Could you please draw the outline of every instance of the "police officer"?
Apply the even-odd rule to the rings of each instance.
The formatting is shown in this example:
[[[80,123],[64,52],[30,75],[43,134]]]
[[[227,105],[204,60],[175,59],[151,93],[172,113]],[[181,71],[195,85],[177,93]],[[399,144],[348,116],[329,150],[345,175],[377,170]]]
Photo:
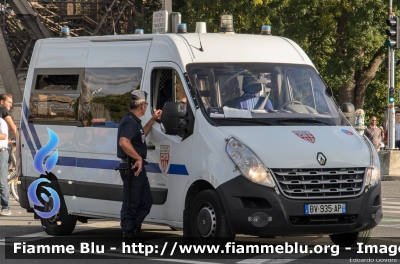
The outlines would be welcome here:
[[[123,118],[120,123],[118,129],[118,134],[117,155],[121,160],[120,168],[127,168],[127,154],[132,159],[131,168],[133,172],[132,176],[128,176],[127,170],[120,170],[121,177],[123,181],[123,186],[124,194],[121,212],[121,226],[123,233],[124,241],[128,241],[133,240],[134,242],[143,243],[140,234],[141,225],[145,217],[149,214],[153,201],[147,176],[144,165],[144,160],[147,154],[147,147],[145,138],[150,131],[155,120],[160,120],[162,111],[157,109],[144,127],[142,127],[140,118],[145,115],[148,103],[146,100],[148,94],[144,91],[136,90],[131,93],[130,110]]]

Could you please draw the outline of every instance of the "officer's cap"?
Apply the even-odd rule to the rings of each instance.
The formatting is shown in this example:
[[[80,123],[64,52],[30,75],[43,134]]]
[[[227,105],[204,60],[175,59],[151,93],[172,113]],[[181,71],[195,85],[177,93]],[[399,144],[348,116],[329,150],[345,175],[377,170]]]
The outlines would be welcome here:
[[[147,98],[147,93],[144,91],[140,90],[136,90],[131,93],[131,100],[146,100]]]

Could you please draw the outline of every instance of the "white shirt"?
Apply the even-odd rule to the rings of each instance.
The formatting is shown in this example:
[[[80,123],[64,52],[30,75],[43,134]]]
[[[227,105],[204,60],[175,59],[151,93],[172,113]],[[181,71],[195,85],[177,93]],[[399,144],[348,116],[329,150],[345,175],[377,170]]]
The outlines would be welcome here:
[[[396,121],[395,126],[395,141],[399,141],[400,139],[400,123],[397,123]]]
[[[8,126],[6,122],[3,118],[0,118],[0,133],[2,134],[6,134],[6,139],[4,140],[0,140],[0,148],[8,148]]]

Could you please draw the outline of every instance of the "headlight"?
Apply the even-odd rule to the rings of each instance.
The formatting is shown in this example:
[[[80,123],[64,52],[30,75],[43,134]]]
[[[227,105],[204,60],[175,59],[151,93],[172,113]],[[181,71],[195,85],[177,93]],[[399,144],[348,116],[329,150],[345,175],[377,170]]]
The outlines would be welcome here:
[[[232,138],[227,141],[226,151],[229,156],[242,174],[244,176],[255,183],[263,185],[270,187],[275,187],[275,183],[270,172],[268,168],[265,167],[257,156],[243,143],[235,138]]]
[[[365,141],[368,142],[370,149],[370,166],[367,171],[367,176],[366,185],[370,187],[377,185],[381,181],[380,164],[379,157],[373,145],[369,139]]]

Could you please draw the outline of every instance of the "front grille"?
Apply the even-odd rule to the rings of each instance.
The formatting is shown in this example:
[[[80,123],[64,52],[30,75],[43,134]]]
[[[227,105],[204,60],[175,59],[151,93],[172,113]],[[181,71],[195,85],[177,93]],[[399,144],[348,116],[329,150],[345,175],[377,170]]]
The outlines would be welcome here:
[[[284,195],[290,198],[301,199],[310,199],[342,197],[353,197],[358,195],[362,192],[365,175],[365,168],[326,169],[271,169],[280,189]]]
[[[358,215],[354,214],[356,215],[335,215],[313,216],[291,216],[290,218],[290,222],[294,225],[324,225],[345,224],[350,224],[354,223],[357,219]]]

